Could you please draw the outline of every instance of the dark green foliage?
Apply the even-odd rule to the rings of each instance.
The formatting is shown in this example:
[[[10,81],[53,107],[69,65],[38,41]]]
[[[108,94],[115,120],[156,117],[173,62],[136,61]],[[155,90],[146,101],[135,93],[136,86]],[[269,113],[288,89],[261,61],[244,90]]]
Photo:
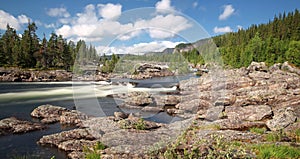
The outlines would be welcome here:
[[[229,33],[212,38],[216,44],[220,49],[223,59],[224,63],[233,67],[238,67],[247,66],[253,61],[261,62],[265,62],[269,64],[280,63],[288,61],[296,66],[300,67],[300,14],[298,10],[294,10],[296,11],[286,14],[280,14],[279,16],[275,16],[274,20],[266,24],[253,25],[249,28],[245,30],[242,29],[237,32],[233,33]]]
[[[115,67],[118,62],[120,58],[118,55],[112,54],[111,58],[109,61],[105,54],[101,57],[100,58],[100,64],[102,64],[102,67],[100,68],[101,72],[105,73],[109,73],[114,71]]]
[[[44,36],[41,41],[36,34],[37,26],[33,23],[29,22],[27,27],[24,31],[21,37],[17,35],[16,30],[8,25],[6,30],[2,36],[0,33],[0,67],[4,66],[9,67],[35,68],[42,69],[60,69],[71,70],[77,55],[77,57],[85,64],[89,62],[94,62],[98,61],[98,56],[95,47],[91,45],[87,46],[83,40],[80,40],[75,46],[75,43],[71,41],[67,42],[61,35],[57,35],[54,33],[52,33],[48,41]],[[79,53],[80,47],[82,52]]]

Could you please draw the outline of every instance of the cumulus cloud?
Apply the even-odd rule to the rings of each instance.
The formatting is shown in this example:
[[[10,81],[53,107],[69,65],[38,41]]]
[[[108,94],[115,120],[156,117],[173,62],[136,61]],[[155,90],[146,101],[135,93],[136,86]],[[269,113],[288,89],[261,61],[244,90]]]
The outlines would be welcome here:
[[[119,4],[113,4],[110,3],[106,4],[100,4],[96,5],[99,7],[99,15],[105,19],[113,19],[118,18],[121,14],[122,6]]]
[[[228,18],[233,14],[235,10],[232,5],[227,5],[223,6],[224,8],[224,9],[223,13],[219,16],[219,20],[226,20]]]
[[[162,1],[158,1],[155,6],[157,12],[162,13],[168,13],[174,11],[174,7],[172,6],[171,5],[171,0],[160,0]]]
[[[160,39],[168,38],[172,37],[182,31],[190,27],[191,27],[191,25],[188,21],[188,20],[181,16],[173,15],[174,14],[169,14],[165,16],[163,15],[158,15],[153,18],[149,20],[141,20],[136,22],[135,25],[136,28],[148,28],[147,30],[149,33],[150,37]]]
[[[29,19],[30,21],[31,19],[25,15],[23,15],[23,14],[16,17],[15,17],[12,15],[2,10],[0,10],[0,29],[5,30],[8,23],[11,27],[12,27],[17,30],[20,30],[22,25],[23,24],[24,24],[28,23]]]
[[[110,54],[114,53],[123,54],[142,54],[150,52],[160,52],[167,48],[173,48],[177,45],[184,42],[181,41],[179,42],[163,41],[152,41],[154,42],[142,43],[135,44],[131,46],[109,47],[101,46],[96,47],[96,50],[101,54]]]
[[[62,7],[58,8],[51,8],[47,11],[47,15],[51,16],[52,17],[62,17],[66,18],[70,17],[70,15],[66,8]]]
[[[151,38],[158,39],[162,39],[174,37],[175,35],[188,28],[192,26],[187,19],[183,17],[172,13],[166,14],[156,14],[152,15],[149,19],[138,19],[132,22],[126,23],[120,23],[117,19],[121,14],[122,5],[118,4],[98,4],[97,7],[91,3],[85,7],[83,12],[77,13],[74,17],[66,18],[62,18],[58,20],[63,24],[60,28],[56,29],[56,33],[60,34],[69,39],[84,39],[90,42],[93,41],[100,41],[106,38],[116,38],[119,40],[128,40],[139,35],[143,32],[148,33]],[[157,3],[159,8],[173,8],[170,6],[170,0],[168,4],[164,0]]]
[[[214,29],[214,33],[223,33],[232,32],[232,29],[228,26],[224,26],[226,27],[215,27]]]

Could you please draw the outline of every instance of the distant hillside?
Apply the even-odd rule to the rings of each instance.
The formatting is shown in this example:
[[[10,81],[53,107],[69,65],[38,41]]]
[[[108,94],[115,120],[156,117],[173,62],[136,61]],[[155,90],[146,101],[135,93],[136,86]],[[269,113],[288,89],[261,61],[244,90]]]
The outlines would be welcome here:
[[[297,9],[293,12],[280,14],[274,17],[274,19],[265,24],[253,25],[245,30],[242,29],[237,32],[233,32],[218,36],[212,38],[222,56],[224,64],[234,67],[248,66],[252,61],[261,62],[265,62],[270,65],[276,63],[283,63],[284,61],[288,61],[298,67],[300,67],[300,14]],[[183,53],[188,60],[193,63],[204,63],[200,56],[208,56],[204,54],[214,51],[212,46],[210,49],[208,45],[212,45],[212,44],[209,39],[205,39],[192,43],[184,44],[180,44],[175,47],[175,52]],[[204,57],[204,59],[208,59],[213,58],[213,55],[208,55],[211,57]]]

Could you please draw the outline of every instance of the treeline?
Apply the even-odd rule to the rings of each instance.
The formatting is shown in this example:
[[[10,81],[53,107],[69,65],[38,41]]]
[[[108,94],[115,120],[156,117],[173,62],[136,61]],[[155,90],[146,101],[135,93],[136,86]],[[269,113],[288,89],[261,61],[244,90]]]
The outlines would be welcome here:
[[[15,29],[7,25],[7,28],[3,35],[0,34],[0,67],[16,67],[27,68],[50,69],[60,69],[71,70],[73,65],[75,61],[79,61],[81,63],[96,62],[92,61],[98,58],[95,47],[91,45],[88,46],[85,41],[81,40],[76,43],[72,41],[68,41],[61,36],[54,33],[52,33],[48,41],[45,36],[40,40],[36,33],[37,27],[34,23],[29,22],[27,27],[21,36],[18,35]]]
[[[229,33],[215,37],[213,39],[222,55],[224,63],[233,67],[237,67],[248,66],[252,61],[261,62],[265,62],[268,64],[281,63],[285,61],[288,61],[298,67],[300,67],[300,14],[297,9],[293,12],[280,14],[266,24],[254,25],[245,30],[242,29],[237,32],[233,33]]]
[[[265,62],[270,65],[277,63],[281,63],[288,61],[298,67],[300,67],[300,14],[297,9],[293,12],[280,14],[274,17],[274,19],[265,24],[253,25],[246,30],[242,29],[236,32],[233,32],[217,36],[210,39],[203,39],[194,43],[184,44],[179,44],[174,48],[183,55],[190,63],[197,64],[202,64],[216,61],[221,59],[225,65],[237,68],[249,65],[252,61],[261,62]]]

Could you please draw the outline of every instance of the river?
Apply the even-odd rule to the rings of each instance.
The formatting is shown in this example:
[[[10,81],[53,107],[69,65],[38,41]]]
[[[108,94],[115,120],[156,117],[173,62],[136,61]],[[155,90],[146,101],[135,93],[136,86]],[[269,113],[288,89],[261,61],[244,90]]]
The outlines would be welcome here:
[[[113,80],[109,82],[47,82],[25,83],[0,83],[0,120],[9,117],[15,117],[19,119],[37,122],[37,119],[31,118],[30,112],[39,105],[48,104],[60,106],[70,109],[77,109],[89,115],[98,116],[108,116],[113,115],[113,112],[117,111],[132,112],[136,113],[140,110],[121,109],[116,106],[123,101],[106,96],[113,94],[120,93],[124,93],[132,91],[147,91],[153,93],[157,93],[175,91],[177,82],[192,76],[183,76],[181,77],[166,77],[143,80],[131,80],[127,79],[117,80]],[[66,158],[66,153],[50,146],[42,146],[35,143],[44,135],[45,135],[72,129],[74,127],[63,127],[58,123],[56,124],[49,124],[47,129],[39,131],[29,132],[30,133],[0,136],[0,158],[18,158],[26,156],[28,158],[51,158],[53,155],[57,158]],[[157,122],[166,123],[178,120],[178,118],[170,116],[163,112],[159,113],[147,113],[141,114],[144,119]],[[134,83],[134,85],[127,83],[129,82]],[[120,84],[113,84],[117,82]]]

